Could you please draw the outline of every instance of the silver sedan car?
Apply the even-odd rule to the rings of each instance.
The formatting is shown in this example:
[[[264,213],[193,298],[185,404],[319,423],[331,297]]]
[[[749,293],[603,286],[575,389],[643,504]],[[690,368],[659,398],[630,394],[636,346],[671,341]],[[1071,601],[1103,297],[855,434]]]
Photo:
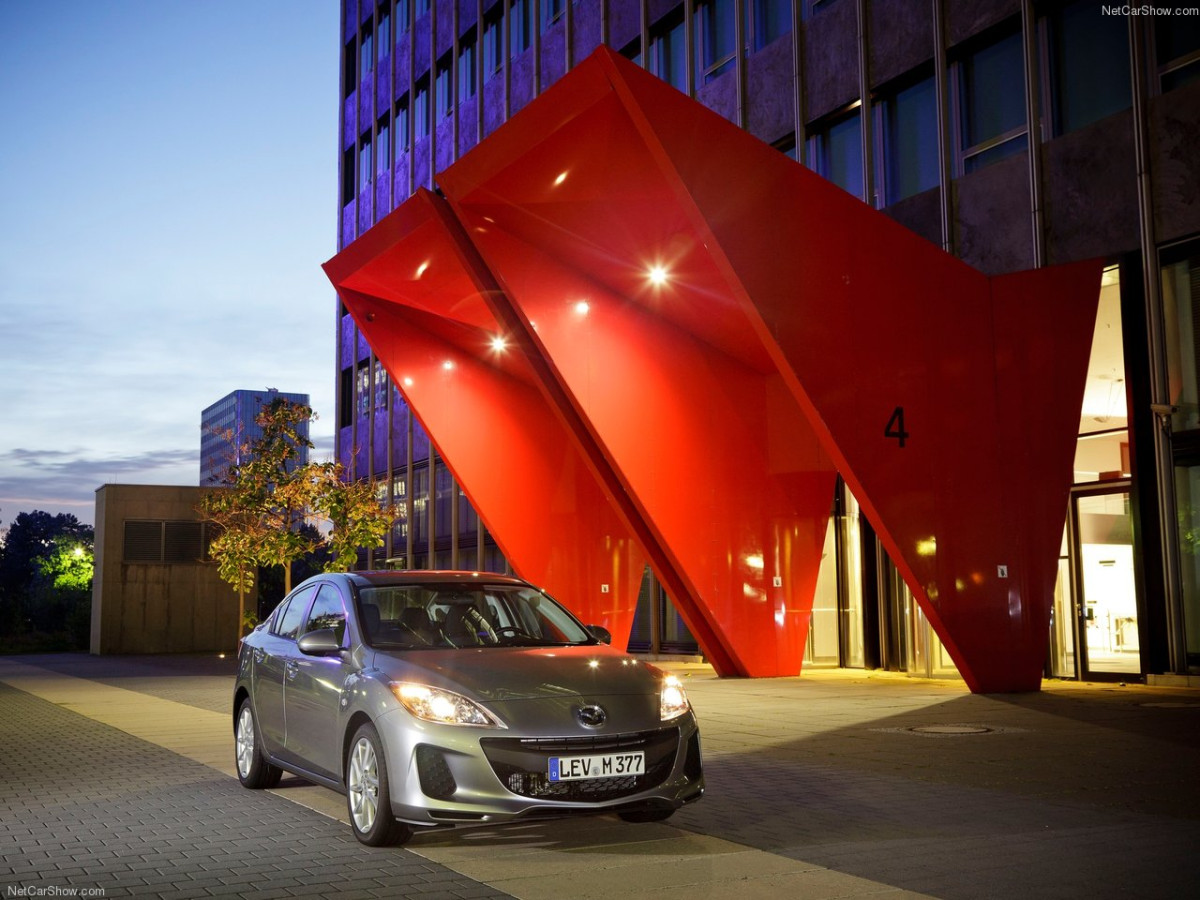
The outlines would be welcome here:
[[[679,680],[612,647],[605,629],[585,626],[544,592],[518,579],[486,573],[450,572],[329,573],[302,582],[242,643],[233,701],[237,772],[247,788],[273,787],[285,770],[345,794],[355,837],[372,846],[404,842],[417,830],[581,813],[615,813],[629,822],[660,821],[704,793],[698,724]]]

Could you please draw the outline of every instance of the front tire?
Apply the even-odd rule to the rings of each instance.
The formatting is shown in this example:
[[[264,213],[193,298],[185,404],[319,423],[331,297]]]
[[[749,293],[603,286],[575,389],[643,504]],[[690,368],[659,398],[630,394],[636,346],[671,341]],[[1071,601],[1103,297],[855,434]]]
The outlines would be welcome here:
[[[243,786],[250,789],[261,789],[272,788],[278,785],[282,777],[282,770],[266,761],[262,751],[250,698],[246,696],[239,707],[235,728],[235,758],[238,777]]]
[[[356,838],[363,844],[374,847],[394,845],[407,841],[413,835],[410,827],[396,820],[391,808],[389,782],[385,761],[377,731],[371,723],[364,723],[354,735],[346,761],[347,808],[352,829]]]

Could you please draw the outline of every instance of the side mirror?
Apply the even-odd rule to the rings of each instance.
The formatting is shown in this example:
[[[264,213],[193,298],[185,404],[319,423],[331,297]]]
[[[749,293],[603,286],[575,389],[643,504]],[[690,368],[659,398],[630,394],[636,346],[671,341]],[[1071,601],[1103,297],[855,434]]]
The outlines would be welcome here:
[[[593,637],[602,643],[607,644],[612,644],[612,636],[608,629],[599,625],[588,625],[586,627]]]
[[[342,642],[334,628],[323,628],[309,632],[301,637],[298,642],[298,647],[301,652],[307,655],[322,656],[337,654],[342,650]]]

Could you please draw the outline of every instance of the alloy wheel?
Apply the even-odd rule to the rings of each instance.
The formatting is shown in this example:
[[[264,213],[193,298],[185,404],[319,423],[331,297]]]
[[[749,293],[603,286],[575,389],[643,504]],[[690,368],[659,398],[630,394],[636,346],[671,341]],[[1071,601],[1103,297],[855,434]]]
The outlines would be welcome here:
[[[374,824],[378,809],[379,783],[378,761],[373,747],[370,741],[361,737],[352,751],[347,785],[350,796],[350,809],[356,829],[363,833],[369,832]]]
[[[236,761],[239,773],[243,779],[249,777],[254,760],[255,746],[255,730],[252,712],[247,704],[242,709],[238,718],[236,737]]]

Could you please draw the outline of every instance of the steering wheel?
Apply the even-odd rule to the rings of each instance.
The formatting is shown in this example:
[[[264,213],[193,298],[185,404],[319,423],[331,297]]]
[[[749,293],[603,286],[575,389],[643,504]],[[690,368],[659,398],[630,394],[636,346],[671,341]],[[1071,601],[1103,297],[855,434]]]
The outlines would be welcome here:
[[[493,633],[498,637],[515,637],[519,636],[528,638],[534,640],[538,640],[537,636],[532,634],[520,626],[509,625],[507,626],[499,626],[493,629]]]

